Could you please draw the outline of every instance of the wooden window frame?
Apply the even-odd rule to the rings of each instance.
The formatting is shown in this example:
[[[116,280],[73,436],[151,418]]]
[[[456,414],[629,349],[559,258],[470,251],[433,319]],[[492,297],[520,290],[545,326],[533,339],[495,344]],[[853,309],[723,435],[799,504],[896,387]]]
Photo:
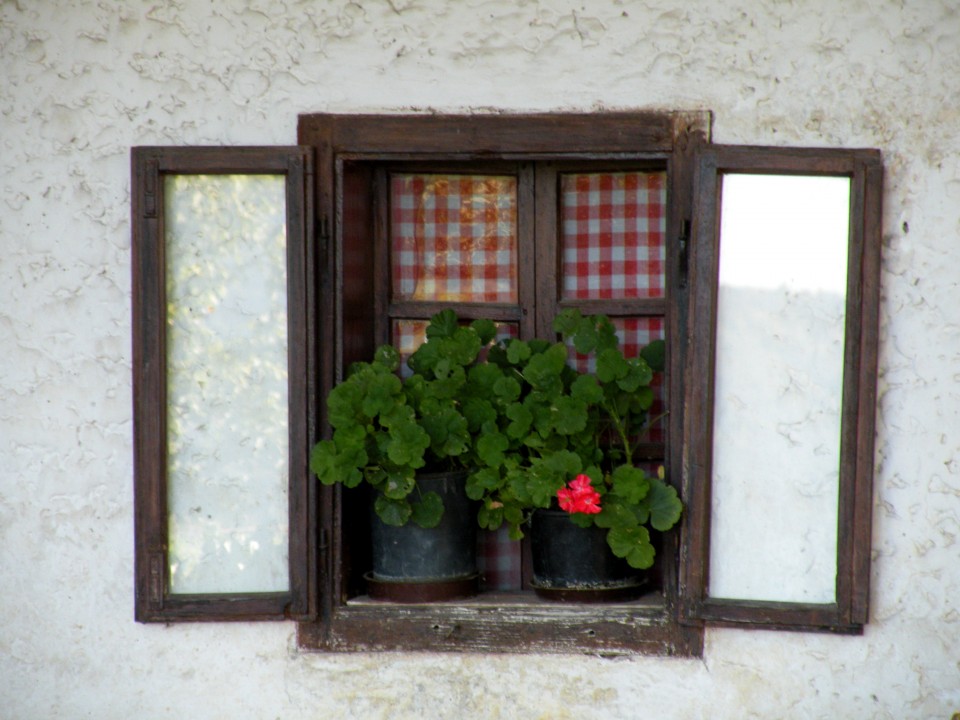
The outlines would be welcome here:
[[[334,371],[321,374],[319,397],[324,398],[350,361],[369,358],[378,339],[371,329],[390,312],[385,302],[372,303],[373,290],[387,269],[382,247],[379,261],[361,269],[343,253],[344,244],[371,243],[370,234],[386,235],[363,220],[383,225],[386,215],[344,188],[374,178],[344,171],[358,164],[396,163],[597,162],[654,162],[667,169],[668,195],[666,283],[677,295],[652,303],[665,311],[667,337],[672,337],[668,397],[678,398],[670,418],[669,437],[681,438],[683,342],[685,330],[684,231],[690,218],[692,153],[705,140],[709,116],[660,113],[601,114],[597,115],[443,116],[304,115],[299,120],[298,143],[316,148],[317,166],[316,201],[319,227],[329,228],[319,264],[318,314],[325,367]],[[702,653],[703,626],[680,623],[679,529],[664,535],[662,593],[631,603],[603,605],[556,604],[533,599],[532,594],[485,593],[473,600],[425,605],[386,604],[363,600],[344,578],[350,561],[349,519],[344,517],[341,487],[320,488],[319,612],[317,621],[299,623],[299,642],[302,648],[330,651],[572,652],[602,654],[647,654],[697,656]],[[635,315],[634,300],[578,303],[595,312]],[[527,322],[540,332],[561,305],[541,302],[542,316]],[[667,465],[679,469],[681,441],[669,445]],[[552,212],[540,206],[535,223],[556,227]]]
[[[300,116],[296,148],[134,148],[132,152],[132,225],[136,619],[142,621],[296,619],[300,648],[324,651],[418,651],[702,655],[704,624],[858,633],[868,619],[873,463],[879,302],[882,162],[877,150],[835,150],[710,146],[708,113],[612,113],[576,115],[393,116],[312,114]],[[663,537],[662,592],[631,603],[586,605],[542,602],[527,594],[490,592],[466,601],[430,604],[388,604],[366,600],[348,582],[350,518],[344,515],[341,486],[321,487],[308,471],[309,448],[327,434],[324,400],[350,361],[370,357],[389,314],[388,299],[371,300],[377,277],[388,271],[389,255],[381,252],[372,262],[343,251],[344,245],[385,236],[386,214],[355,187],[371,184],[377,163],[545,163],[573,169],[578,162],[654,162],[667,169],[666,299],[638,301],[574,301],[586,311],[634,315],[638,306],[664,309],[669,348],[666,464],[686,506],[680,525]],[[851,215],[844,364],[836,602],[827,606],[709,598],[710,479],[720,174],[724,171],[842,175],[851,178]],[[268,594],[170,595],[167,575],[165,298],[164,293],[163,175],[278,172],[287,176],[290,468],[290,592]],[[564,302],[558,299],[553,308],[541,301],[536,318],[515,318],[540,335]],[[540,203],[533,221],[536,232],[556,235],[557,217]],[[547,257],[558,253],[555,241],[538,246]],[[488,317],[478,305],[471,312]]]
[[[687,385],[687,422],[701,424],[701,431],[688,433],[684,459],[688,522],[682,574],[686,590],[683,608],[684,621],[723,625],[860,634],[868,619],[879,306],[882,200],[882,160],[879,150],[784,148],[715,145],[698,149],[695,190],[691,312],[700,320],[692,325],[689,381]],[[846,310],[841,424],[835,602],[823,604],[711,598],[709,588],[714,369],[718,283],[721,182],[724,173],[849,177],[851,183]]]
[[[308,148],[135,147],[131,153],[132,191],[132,246],[135,565],[135,618],[141,622],[298,619],[313,617],[315,611],[314,500],[307,463],[310,417],[309,398],[314,395],[313,316],[307,310],[313,303],[312,249],[306,240],[312,235],[312,151]],[[185,174],[268,174],[285,176],[287,240],[286,256],[288,339],[289,510],[289,590],[271,593],[172,594],[169,590],[167,487],[167,384],[164,204],[164,176]]]

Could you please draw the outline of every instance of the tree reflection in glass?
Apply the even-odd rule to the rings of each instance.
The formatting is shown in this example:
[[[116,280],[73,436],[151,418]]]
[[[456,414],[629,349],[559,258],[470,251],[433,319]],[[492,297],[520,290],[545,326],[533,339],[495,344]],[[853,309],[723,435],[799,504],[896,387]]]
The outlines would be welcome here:
[[[173,175],[165,177],[165,238],[167,313],[167,401],[169,552],[171,594],[287,591],[288,587],[287,529],[288,445],[285,178],[278,175]]]

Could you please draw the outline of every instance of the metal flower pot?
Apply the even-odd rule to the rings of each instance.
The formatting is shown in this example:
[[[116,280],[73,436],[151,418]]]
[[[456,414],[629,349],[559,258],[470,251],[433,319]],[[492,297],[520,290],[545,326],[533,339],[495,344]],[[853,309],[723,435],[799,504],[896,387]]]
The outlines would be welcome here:
[[[417,484],[422,492],[438,492],[444,505],[444,513],[439,525],[433,528],[422,528],[411,522],[399,527],[384,524],[371,508],[372,552],[372,572],[366,576],[369,592],[372,597],[400,602],[427,602],[469,596],[478,592],[478,578],[476,551],[477,537],[476,504],[467,497],[465,489],[467,471],[417,475]]]
[[[643,571],[632,568],[626,561],[613,555],[606,541],[607,530],[593,526],[582,528],[572,522],[567,511],[538,509],[532,514],[530,530],[533,578],[532,584],[538,596],[546,599],[582,602],[620,601],[634,598],[640,594],[646,581]]]

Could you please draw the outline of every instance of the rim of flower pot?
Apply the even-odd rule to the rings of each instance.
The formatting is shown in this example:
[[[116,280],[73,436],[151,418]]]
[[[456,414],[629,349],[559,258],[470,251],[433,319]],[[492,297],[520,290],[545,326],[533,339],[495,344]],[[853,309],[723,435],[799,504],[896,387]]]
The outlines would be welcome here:
[[[364,575],[369,595],[373,599],[404,603],[418,603],[439,602],[475,596],[479,590],[479,573],[463,577],[440,580],[381,580],[374,577],[373,573],[369,572]]]
[[[542,599],[554,601],[582,603],[608,603],[632,601],[639,597],[648,583],[645,578],[641,578],[633,583],[601,588],[597,587],[586,588],[568,587],[550,587],[531,583],[536,595]]]

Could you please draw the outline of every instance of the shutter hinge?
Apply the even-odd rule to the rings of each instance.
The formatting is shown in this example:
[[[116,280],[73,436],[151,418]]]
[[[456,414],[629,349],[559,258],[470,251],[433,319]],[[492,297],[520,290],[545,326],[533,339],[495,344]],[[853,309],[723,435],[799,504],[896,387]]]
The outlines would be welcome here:
[[[686,288],[688,279],[689,261],[689,250],[691,227],[691,221],[685,218],[682,222],[681,233],[679,239],[679,283],[681,288]]]
[[[143,213],[145,218],[156,218],[158,213],[157,190],[159,182],[159,163],[156,157],[152,157],[147,160],[143,178]]]
[[[155,609],[163,609],[164,569],[164,554],[156,552],[149,555],[148,564],[148,602],[151,607]]]
[[[328,534],[326,528],[321,528],[320,531],[319,545],[318,550],[322,553],[328,551]]]
[[[316,239],[320,242],[322,247],[325,249],[330,238],[329,223],[328,215],[324,214],[320,216],[317,224],[316,235]]]

